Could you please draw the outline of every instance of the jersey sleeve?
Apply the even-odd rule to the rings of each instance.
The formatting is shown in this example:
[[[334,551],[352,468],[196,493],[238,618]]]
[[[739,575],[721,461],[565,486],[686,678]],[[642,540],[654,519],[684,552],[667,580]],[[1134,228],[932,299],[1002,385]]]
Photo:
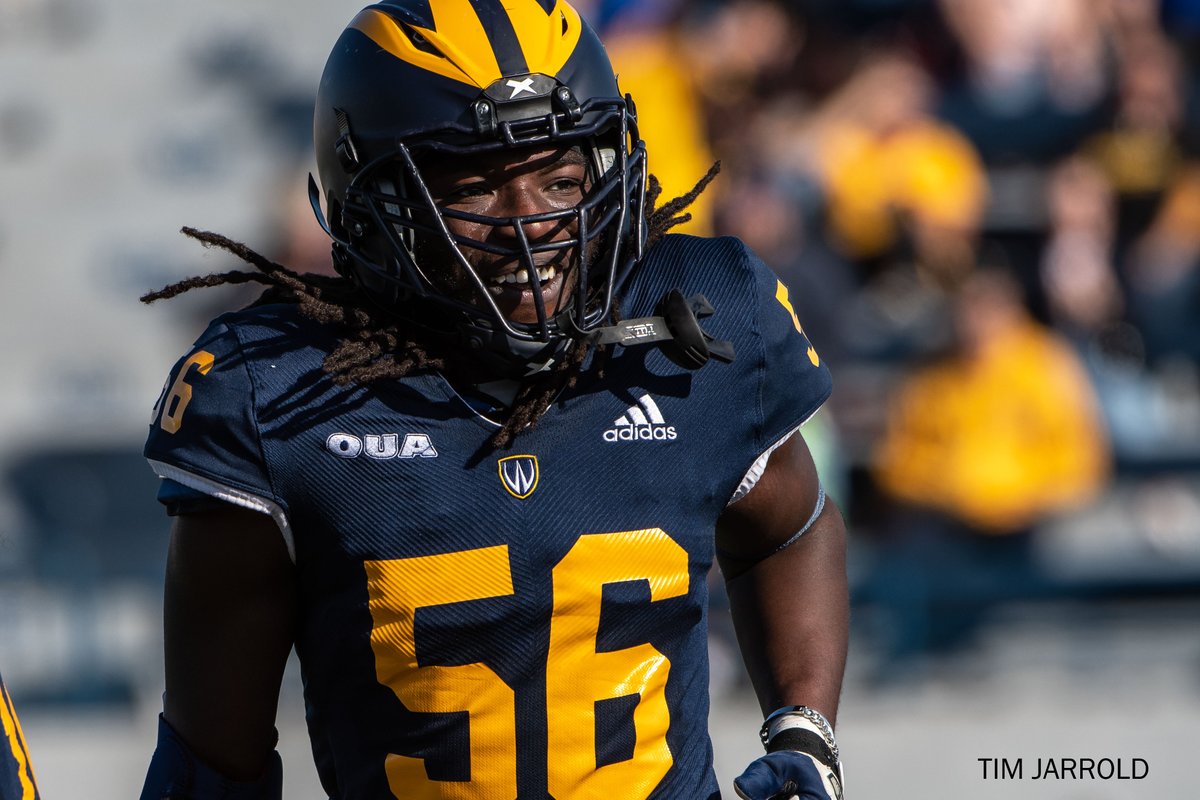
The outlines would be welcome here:
[[[741,245],[746,265],[751,275],[753,316],[751,346],[740,351],[737,358],[745,358],[741,368],[755,371],[757,388],[754,458],[728,502],[731,506],[749,493],[764,472],[771,453],[780,446],[814,414],[832,393],[832,379],[828,368],[807,336],[797,315],[788,288],[767,265],[745,246]]]
[[[815,413],[831,394],[832,380],[829,370],[805,332],[795,310],[789,288],[755,255],[747,249],[746,256],[753,279],[758,351],[755,355],[759,373],[760,447],[769,447],[779,442]]]
[[[173,482],[174,491],[160,492],[160,500],[169,507],[182,508],[175,502],[181,494],[177,486],[226,502],[273,515],[281,524],[287,510],[273,488],[263,452],[255,410],[256,394],[249,367],[234,329],[218,321],[195,344],[174,366],[153,412],[144,454],[159,477]]]

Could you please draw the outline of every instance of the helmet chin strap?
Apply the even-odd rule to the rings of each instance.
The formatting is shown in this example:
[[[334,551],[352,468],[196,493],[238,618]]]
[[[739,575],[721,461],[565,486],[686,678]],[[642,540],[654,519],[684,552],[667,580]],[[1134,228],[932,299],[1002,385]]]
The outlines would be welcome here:
[[[624,320],[614,325],[597,328],[587,332],[579,330],[569,315],[560,318],[559,325],[568,335],[546,343],[516,340],[502,331],[459,330],[459,340],[466,355],[496,376],[523,379],[551,369],[562,358],[571,342],[583,340],[591,345],[614,344],[626,347],[657,344],[672,362],[687,369],[699,369],[711,360],[730,363],[736,358],[732,342],[717,339],[702,329],[698,320],[711,316],[715,310],[703,295],[696,294],[686,298],[677,290],[670,290],[659,303],[656,315]]]
[[[564,337],[547,342],[523,341],[509,336],[503,331],[486,331],[475,327],[461,328],[457,332],[457,339],[465,356],[496,377],[503,377],[524,379],[549,370],[562,358],[572,341]]]
[[[735,357],[734,347],[730,341],[716,339],[701,328],[699,320],[712,315],[715,310],[701,293],[686,298],[677,290],[672,290],[663,297],[656,310],[658,315],[624,320],[616,324],[580,334],[593,344],[615,344],[627,347],[646,344],[658,343],[666,356],[677,365],[689,369],[698,369],[712,359],[731,364]]]

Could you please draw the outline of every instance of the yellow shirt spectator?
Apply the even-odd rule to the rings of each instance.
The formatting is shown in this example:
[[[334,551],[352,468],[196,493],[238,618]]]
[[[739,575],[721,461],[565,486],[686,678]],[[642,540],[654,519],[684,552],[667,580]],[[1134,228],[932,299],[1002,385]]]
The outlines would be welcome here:
[[[997,288],[991,275],[983,274],[964,290],[957,310],[964,351],[917,372],[906,381],[892,404],[884,435],[875,454],[876,478],[884,490],[899,499],[945,511],[976,527],[998,533],[1024,528],[1049,514],[1072,507],[1092,497],[1103,485],[1110,469],[1107,439],[1086,372],[1069,346],[1055,334],[1027,317],[1007,286]]]
[[[610,40],[608,50],[622,91],[630,94],[635,100],[640,134],[647,146],[649,172],[658,178],[663,188],[661,199],[666,201],[687,193],[705,174],[715,160],[707,142],[700,100],[691,83],[682,55],[673,45],[673,37],[664,32],[642,34],[627,33]],[[700,195],[689,209],[693,219],[674,230],[703,237],[712,233],[712,190]]]
[[[907,217],[915,224],[956,231],[969,231],[975,228],[986,199],[987,185],[982,166],[970,143],[953,129],[928,121],[922,121],[883,136],[863,126],[852,123],[835,124],[826,134],[822,150],[831,229],[837,242],[854,257],[878,256],[896,244],[899,236],[898,218]]]

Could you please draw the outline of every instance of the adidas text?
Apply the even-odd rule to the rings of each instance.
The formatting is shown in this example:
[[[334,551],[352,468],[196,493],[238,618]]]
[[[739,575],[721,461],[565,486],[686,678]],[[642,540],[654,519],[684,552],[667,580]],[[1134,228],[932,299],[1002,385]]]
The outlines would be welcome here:
[[[676,426],[644,424],[645,425],[629,425],[605,430],[602,438],[607,442],[630,441],[667,440],[673,440],[677,438]]]
[[[623,415],[614,420],[613,426],[603,432],[602,437],[605,442],[664,441],[675,440],[677,436],[676,427],[667,424],[662,412],[652,397],[646,394],[637,399],[637,403],[628,407]]]

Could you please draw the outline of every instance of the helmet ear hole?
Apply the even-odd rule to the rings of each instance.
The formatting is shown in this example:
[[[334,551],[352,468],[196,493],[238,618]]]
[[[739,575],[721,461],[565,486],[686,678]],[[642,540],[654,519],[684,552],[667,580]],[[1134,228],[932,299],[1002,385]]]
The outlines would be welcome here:
[[[348,174],[352,174],[357,171],[361,164],[358,151],[351,136],[348,116],[344,110],[339,108],[333,108],[338,130],[338,137],[334,143],[334,149],[343,170]]]
[[[374,181],[376,188],[385,196],[390,196],[402,200],[408,199],[409,195],[408,184],[403,177],[394,178],[382,176]],[[415,232],[411,225],[399,224],[389,224],[391,231],[399,242],[408,252],[410,259],[414,253]],[[414,215],[410,206],[384,202],[381,207],[391,217],[397,219],[405,218],[411,223]]]
[[[607,174],[612,168],[616,161],[616,151],[612,148],[597,148],[597,151],[600,163],[601,175]]]

